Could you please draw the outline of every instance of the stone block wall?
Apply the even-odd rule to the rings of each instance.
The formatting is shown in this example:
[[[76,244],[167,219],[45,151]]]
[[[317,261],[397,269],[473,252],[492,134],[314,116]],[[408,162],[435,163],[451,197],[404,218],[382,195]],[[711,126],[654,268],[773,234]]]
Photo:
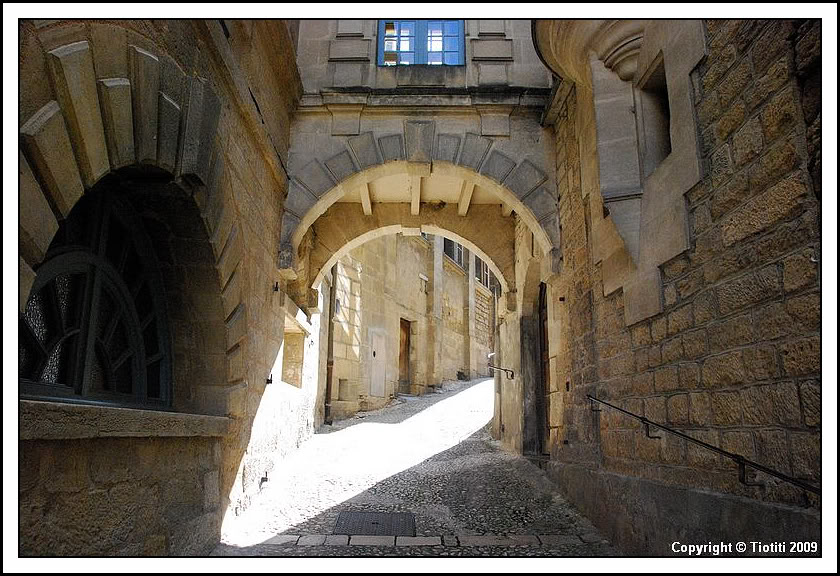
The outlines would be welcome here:
[[[605,296],[600,265],[593,266],[588,247],[590,215],[580,196],[581,169],[575,145],[576,95],[572,90],[555,125],[560,212],[564,239],[564,270],[557,284],[565,299],[569,361],[558,362],[559,381],[571,383],[568,393],[562,387],[562,419],[552,409],[552,474],[583,510],[627,551],[667,554],[666,544],[685,533],[734,540],[754,535],[757,515],[778,518],[777,524],[760,530],[777,538],[819,539],[819,497],[757,472],[762,489],[739,484],[737,467],[729,460],[661,432],[662,439],[647,439],[638,422],[606,407],[599,414],[589,410],[586,393],[793,476],[820,485],[820,214],[819,21],[731,21],[705,21],[707,55],[692,75],[697,128],[704,170],[701,181],[685,195],[689,213],[690,249],[661,266],[663,313],[627,327],[621,290]],[[709,492],[734,495],[714,506],[731,521],[722,524],[714,513],[688,514]],[[663,510],[640,523],[636,511],[651,507]],[[675,509],[675,498],[685,505]]]
[[[305,335],[301,333],[287,331],[284,335],[283,350],[283,381],[300,389],[302,382],[302,375],[305,345]]]
[[[443,257],[443,271],[442,318],[443,325],[442,336],[442,369],[441,376],[443,380],[457,380],[459,371],[467,374],[469,370],[465,356],[464,338],[468,336],[467,326],[468,304],[466,299],[468,286],[466,273],[461,266],[457,264],[446,256]]]
[[[59,555],[150,555],[207,554],[216,543],[226,503],[220,477],[224,457],[220,440],[230,432],[231,420],[223,417],[89,405],[20,400],[19,483],[20,554],[28,556]]]
[[[28,440],[20,443],[19,493],[20,501],[20,555],[93,556],[108,555],[129,556],[204,555],[209,553],[217,541],[224,505],[221,493],[221,447],[219,438],[193,437],[167,438],[114,438],[57,440]]]
[[[179,201],[188,202],[192,212],[173,210],[158,220],[156,251],[175,257],[164,263],[167,297],[173,313],[175,408],[180,411],[226,416],[231,425],[213,441],[220,447],[215,488],[200,488],[219,500],[201,511],[201,520],[186,511],[181,523],[155,524],[167,512],[151,508],[145,521],[134,517],[132,551],[105,537],[87,553],[143,553],[144,540],[163,533],[164,545],[149,543],[151,553],[182,554],[203,553],[218,540],[218,528],[226,511],[247,505],[248,494],[258,489],[273,454],[283,453],[312,431],[319,366],[315,366],[313,394],[282,401],[265,390],[281,346],[285,312],[283,291],[275,291],[277,250],[286,185],[283,167],[288,147],[290,118],[301,90],[295,66],[275,66],[278,57],[294,61],[294,51],[287,27],[279,21],[235,22],[225,32],[218,21],[20,21],[20,124],[22,135],[21,171],[25,192],[43,201],[32,205],[44,212],[22,219],[21,283],[23,304],[52,233],[79,197],[110,171],[123,170],[154,205],[156,193],[142,188],[144,176],[167,177]],[[120,442],[120,450],[102,446],[112,440],[71,440],[60,435],[18,444],[22,455],[42,445],[56,453],[72,442],[76,461],[89,461],[102,449],[111,454],[130,452],[147,441],[153,451],[169,444],[183,446],[183,472],[171,472],[177,481],[202,484],[210,470],[192,471],[197,461],[190,437],[148,441],[141,431]],[[126,509],[101,505],[101,516],[74,515],[78,507],[97,501],[109,480],[100,478],[76,506],[55,506],[50,521],[68,531],[109,532],[109,515],[131,518]],[[64,545],[58,534],[32,525],[23,533],[22,550],[44,552]],[[31,492],[48,491],[49,477],[40,476]],[[258,408],[273,422],[256,425]],[[155,480],[141,496],[153,501]],[[164,479],[164,465],[160,465],[149,473]],[[311,344],[318,348],[319,327],[313,330]],[[28,523],[38,516],[22,514]]]
[[[469,362],[470,378],[476,378],[482,376],[492,376],[492,371],[487,368],[488,360],[488,354],[494,350],[495,320],[495,295],[485,287],[475,278],[472,282],[473,288],[473,307],[472,318],[467,320],[473,324],[470,334],[471,345]],[[475,273],[471,269],[470,273]]]
[[[491,305],[492,294],[482,288],[475,288],[475,322],[476,334],[475,338],[481,346],[488,349],[492,348],[493,324]]]
[[[331,411],[334,418],[342,418],[359,410],[359,396],[367,396],[367,390],[363,389],[362,379],[362,358],[368,359],[366,353],[363,357],[362,342],[362,298],[361,291],[362,267],[366,265],[366,259],[356,251],[343,258],[337,265],[336,301],[340,304],[340,310],[336,310],[334,326],[333,349],[334,360]],[[370,273],[365,272],[370,282],[376,282],[377,278]],[[339,386],[340,379],[345,381],[343,391]],[[364,351],[368,354],[368,346],[364,345]],[[381,290],[381,277],[378,282]],[[364,362],[367,374],[367,362]]]

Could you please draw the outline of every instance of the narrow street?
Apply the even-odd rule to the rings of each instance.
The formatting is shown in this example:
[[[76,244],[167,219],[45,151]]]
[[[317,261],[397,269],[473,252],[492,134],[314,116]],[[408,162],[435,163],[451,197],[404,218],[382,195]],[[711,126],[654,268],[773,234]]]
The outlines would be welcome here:
[[[445,384],[439,392],[420,397],[400,396],[387,407],[326,426],[281,464],[242,516],[226,519],[220,544],[212,555],[258,556],[611,556],[616,552],[589,522],[567,503],[540,469],[521,457],[505,453],[487,432],[493,409],[493,380],[488,379]],[[334,531],[340,512],[413,513],[417,536],[350,536]]]

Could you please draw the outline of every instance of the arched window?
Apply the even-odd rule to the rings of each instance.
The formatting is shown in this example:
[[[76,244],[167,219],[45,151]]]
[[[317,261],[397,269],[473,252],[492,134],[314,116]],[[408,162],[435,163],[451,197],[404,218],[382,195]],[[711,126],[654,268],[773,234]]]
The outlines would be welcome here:
[[[464,53],[465,45],[463,20],[380,20],[378,28],[378,62],[379,66],[400,65],[464,65]]]
[[[131,205],[110,188],[85,194],[62,223],[37,273],[25,310],[19,321],[19,364],[20,392],[23,397],[106,402],[110,404],[147,406],[165,408],[171,406],[171,351],[162,281],[151,242]]]

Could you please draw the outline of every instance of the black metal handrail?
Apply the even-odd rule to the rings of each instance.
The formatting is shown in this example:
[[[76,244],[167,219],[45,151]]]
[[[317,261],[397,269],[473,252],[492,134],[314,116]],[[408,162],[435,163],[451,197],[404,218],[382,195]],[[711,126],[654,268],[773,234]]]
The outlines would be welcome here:
[[[587,394],[586,396],[590,401],[590,408],[597,413],[601,410],[595,410],[595,402],[608,406],[638,420],[643,424],[646,436],[650,438],[660,438],[660,436],[651,436],[650,431],[651,426],[675,435],[695,444],[733,460],[738,465],[739,473],[739,480],[743,485],[754,486],[761,484],[749,483],[746,478],[746,467],[760,471],[820,496],[821,489],[747,459],[740,455],[722,449],[692,437],[686,434],[650,420]]]

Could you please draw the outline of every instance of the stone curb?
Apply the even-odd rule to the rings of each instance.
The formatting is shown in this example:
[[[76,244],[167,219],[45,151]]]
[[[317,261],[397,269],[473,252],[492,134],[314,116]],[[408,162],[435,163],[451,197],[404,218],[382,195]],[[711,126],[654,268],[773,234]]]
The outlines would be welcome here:
[[[385,547],[404,546],[437,546],[460,547],[496,546],[519,547],[546,547],[586,545],[607,541],[595,532],[576,535],[561,535],[557,534],[543,535],[521,535],[517,534],[501,535],[488,534],[480,535],[402,536],[338,535],[329,534],[299,535],[276,535],[263,544],[296,546],[381,546]]]

